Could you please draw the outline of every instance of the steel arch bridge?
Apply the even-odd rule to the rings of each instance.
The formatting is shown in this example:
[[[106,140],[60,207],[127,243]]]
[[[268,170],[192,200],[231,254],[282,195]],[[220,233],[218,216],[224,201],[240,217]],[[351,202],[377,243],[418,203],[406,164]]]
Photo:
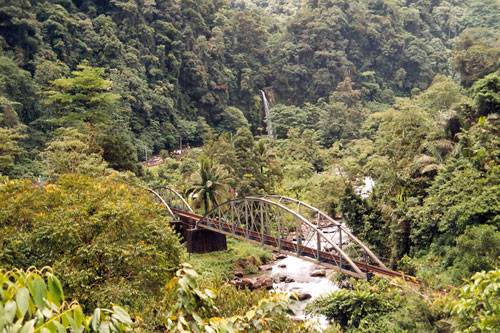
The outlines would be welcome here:
[[[179,219],[196,229],[206,230],[240,239],[314,262],[351,276],[366,279],[374,274],[391,277],[404,277],[401,273],[389,270],[375,254],[343,225],[318,209],[301,201],[282,196],[273,195],[239,198],[220,204],[204,215],[196,214],[183,197],[176,191],[168,187],[161,187],[149,190],[156,199],[163,204],[174,219]]]

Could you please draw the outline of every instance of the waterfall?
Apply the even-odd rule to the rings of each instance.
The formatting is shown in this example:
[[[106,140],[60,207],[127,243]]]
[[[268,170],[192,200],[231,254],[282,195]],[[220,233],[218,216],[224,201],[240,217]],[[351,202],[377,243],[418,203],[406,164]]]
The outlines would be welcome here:
[[[266,124],[266,127],[268,135],[272,138],[274,138],[273,130],[273,126],[270,117],[270,107],[269,102],[264,91],[265,90],[261,90],[262,97],[264,108]]]

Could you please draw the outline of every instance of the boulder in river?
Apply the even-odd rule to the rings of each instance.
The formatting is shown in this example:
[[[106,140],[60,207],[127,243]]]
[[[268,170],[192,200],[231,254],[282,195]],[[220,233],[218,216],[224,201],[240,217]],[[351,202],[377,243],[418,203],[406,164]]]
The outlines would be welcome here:
[[[281,268],[286,268],[287,267],[286,264],[279,264],[278,267]]]
[[[235,277],[234,279],[230,281],[230,284],[232,284],[236,286],[238,288],[243,289],[247,288],[253,290],[254,288],[254,282],[252,279],[248,278],[241,278]]]
[[[272,278],[267,276],[265,276],[257,278],[253,285],[253,288],[256,289],[264,288],[270,290],[268,289],[272,289],[273,285],[274,282]]]
[[[261,265],[260,267],[259,265],[259,270],[264,271],[268,271],[272,270],[272,265]]]
[[[240,271],[234,271],[233,274],[235,277],[241,278],[243,277],[243,273]]]
[[[325,277],[326,275],[326,271],[323,269],[319,270],[316,270],[310,273],[310,276],[313,277]]]
[[[277,254],[275,258],[276,258],[276,260],[284,259],[287,258],[287,255],[280,253],[281,254]]]
[[[302,301],[309,299],[312,297],[311,294],[303,292],[301,293],[295,294],[290,296],[290,298],[295,300]]]
[[[296,281],[292,278],[287,277],[284,282],[287,283],[291,283]]]

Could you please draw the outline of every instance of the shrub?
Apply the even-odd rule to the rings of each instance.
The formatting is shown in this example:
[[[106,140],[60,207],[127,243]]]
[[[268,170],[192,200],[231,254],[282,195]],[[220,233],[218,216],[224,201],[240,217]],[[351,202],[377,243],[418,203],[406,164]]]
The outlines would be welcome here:
[[[112,310],[95,308],[92,316],[85,316],[79,304],[75,301],[69,303],[65,302],[64,292],[61,284],[50,268],[45,268],[40,271],[32,267],[26,271],[18,270],[6,271],[0,269],[0,332],[65,332],[69,329],[73,332],[95,331],[104,332],[124,332],[132,331],[132,321],[126,311],[120,307],[115,305]]]
[[[51,266],[60,273],[65,287],[72,296],[79,299],[84,309],[110,304],[111,301],[125,305],[137,311],[158,297],[161,289],[172,276],[179,263],[182,250],[177,237],[166,222],[163,208],[151,203],[147,194],[138,188],[133,188],[110,176],[97,179],[80,175],[63,175],[56,183],[37,188],[27,181],[11,180],[0,186],[0,264],[8,267]]]

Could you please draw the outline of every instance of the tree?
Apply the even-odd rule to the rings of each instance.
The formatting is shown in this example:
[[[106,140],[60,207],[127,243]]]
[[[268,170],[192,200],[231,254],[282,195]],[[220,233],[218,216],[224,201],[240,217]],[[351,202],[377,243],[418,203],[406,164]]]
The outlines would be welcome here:
[[[154,317],[155,313],[146,311],[150,307],[155,307],[163,297],[161,291],[178,265],[183,249],[177,237],[166,221],[166,212],[163,206],[151,202],[149,194],[141,188],[129,185],[131,179],[122,174],[100,177],[77,174],[67,174],[58,178],[55,183],[39,187],[33,185],[30,181],[12,180],[0,185],[0,257],[0,266],[10,269],[16,267],[27,269],[31,266],[41,267],[50,266],[57,272],[67,293],[79,301],[85,311],[100,306],[107,306],[118,303],[126,307],[135,315]]]
[[[461,82],[464,86],[469,87],[478,79],[493,72],[498,69],[498,63],[500,56],[500,48],[490,46],[486,41],[479,39],[468,33],[462,34],[453,51],[453,57],[455,69],[460,75]]]
[[[38,85],[33,80],[30,72],[20,69],[13,60],[5,56],[0,56],[0,95],[17,104],[13,105],[20,118],[21,121],[26,124],[35,120],[40,116],[40,107],[38,99],[36,95],[39,89]]]
[[[270,120],[273,126],[276,138],[281,139],[287,138],[288,131],[292,128],[296,128],[302,131],[306,128],[308,120],[308,116],[304,109],[298,107],[292,106],[278,105],[270,109]]]
[[[186,193],[188,196],[193,197],[194,206],[203,210],[205,214],[213,208],[226,200],[231,196],[229,186],[231,179],[226,171],[219,164],[214,164],[213,160],[207,159],[202,159],[199,165],[199,169],[190,177],[190,186]]]
[[[95,176],[99,176],[104,174],[108,164],[102,158],[100,147],[96,146],[91,137],[73,128],[65,128],[60,130],[58,134],[48,145],[44,152],[41,154],[43,159],[44,175],[50,180],[56,179],[63,174],[70,173],[80,173]]]
[[[221,121],[219,126],[223,131],[227,131],[233,133],[235,133],[239,128],[244,127],[248,127],[249,124],[242,111],[235,107],[226,107],[221,115]]]
[[[109,92],[112,82],[104,79],[104,69],[91,67],[87,62],[84,62],[76,67],[78,70],[72,72],[73,77],[57,79],[51,82],[51,90],[43,92],[48,96],[47,103],[53,106],[52,120],[57,123],[75,125],[81,127],[84,123],[88,123],[92,126],[101,123],[108,122],[111,118],[111,112],[115,103],[120,97],[119,95]]]
[[[19,103],[12,102],[5,98],[0,96],[0,174],[4,173],[10,169],[14,164],[15,156],[19,154],[22,150],[18,142],[18,141],[24,137],[20,132],[18,125],[17,115],[13,107]]]
[[[499,72],[488,75],[482,79],[478,80],[473,84],[472,88],[473,98],[476,109],[476,117],[487,116],[494,113],[499,114],[500,112],[500,74]]]

